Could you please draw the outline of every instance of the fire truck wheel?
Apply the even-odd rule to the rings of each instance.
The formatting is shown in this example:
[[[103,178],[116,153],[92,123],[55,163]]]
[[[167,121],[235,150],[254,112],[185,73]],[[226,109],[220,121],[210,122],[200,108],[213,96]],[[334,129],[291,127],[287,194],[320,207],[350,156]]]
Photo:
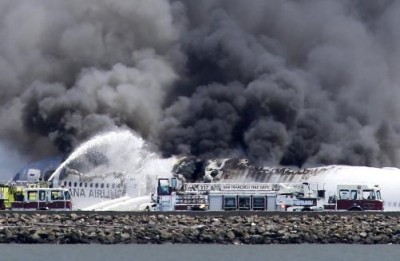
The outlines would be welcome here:
[[[364,210],[360,207],[351,207],[351,208],[347,210],[349,211],[362,211]]]

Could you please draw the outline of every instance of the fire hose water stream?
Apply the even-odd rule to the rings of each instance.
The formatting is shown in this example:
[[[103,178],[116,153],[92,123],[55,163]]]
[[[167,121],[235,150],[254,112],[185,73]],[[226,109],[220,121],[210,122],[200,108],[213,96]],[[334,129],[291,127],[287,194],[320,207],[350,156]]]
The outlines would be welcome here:
[[[113,178],[111,173],[123,173],[124,192],[121,198],[111,199],[108,198],[100,199],[91,206],[83,208],[87,210],[132,210],[143,203],[149,202],[149,195],[155,190],[157,177],[170,177],[172,168],[175,162],[175,158],[163,159],[155,153],[150,151],[143,139],[139,137],[130,131],[115,131],[98,135],[94,137],[80,146],[61,164],[50,178],[55,184],[61,185],[61,180],[66,177],[63,173],[67,169],[72,169],[84,178],[101,178],[105,184]],[[86,200],[84,197],[76,197],[75,202]]]

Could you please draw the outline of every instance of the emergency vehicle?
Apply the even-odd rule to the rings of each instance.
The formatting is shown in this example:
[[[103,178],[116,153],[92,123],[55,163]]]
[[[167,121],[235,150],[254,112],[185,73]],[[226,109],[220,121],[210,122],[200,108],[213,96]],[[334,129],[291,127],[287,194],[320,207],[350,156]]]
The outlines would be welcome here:
[[[0,184],[0,210],[22,210],[26,211],[35,210],[72,210],[72,202],[69,190],[65,188],[50,188],[45,182],[38,182],[36,183],[4,183]]]
[[[384,211],[384,201],[382,200],[380,187],[377,185],[372,186],[370,185],[338,185],[336,193],[328,197],[328,203],[324,205],[324,210],[337,210],[360,211],[368,210],[379,211]]]
[[[155,209],[159,211],[198,210],[219,211],[282,211],[299,210],[306,211],[316,207],[321,196],[324,196],[324,192],[316,187],[312,187],[309,183],[296,184],[284,183],[188,183],[177,184],[180,182],[175,178],[159,178],[157,186],[157,194],[152,196],[153,201],[156,205]]]

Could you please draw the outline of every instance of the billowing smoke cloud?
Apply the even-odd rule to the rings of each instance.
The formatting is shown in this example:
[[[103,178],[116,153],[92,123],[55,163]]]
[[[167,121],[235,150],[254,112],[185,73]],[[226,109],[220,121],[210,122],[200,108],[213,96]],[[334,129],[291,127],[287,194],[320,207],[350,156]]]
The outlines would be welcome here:
[[[178,77],[168,57],[179,37],[180,24],[173,24],[179,20],[179,5],[157,0],[152,1],[132,1],[119,0],[51,1],[43,0],[35,2],[24,0],[19,2],[9,1],[0,1],[0,99],[2,103],[0,114],[1,124],[0,141],[10,143],[31,160],[60,153],[68,153],[78,144],[96,133],[114,128],[129,127],[146,136],[152,125],[160,119],[165,97],[173,83]]]
[[[181,152],[210,156],[233,155],[245,156],[262,163],[291,165],[344,164],[372,165],[376,166],[399,165],[398,151],[399,145],[399,107],[398,102],[399,92],[397,68],[399,64],[397,47],[400,39],[395,29],[400,9],[400,5],[393,1],[362,1],[350,3],[346,1],[254,1],[250,3],[239,1],[203,1],[199,3],[186,3],[189,25],[181,40],[182,50],[187,57],[184,88],[189,94],[175,102],[168,109],[158,133],[163,151],[174,153]]]
[[[99,132],[119,128],[131,128],[157,146],[164,156],[175,154],[191,154],[204,157],[247,157],[259,163],[292,165],[349,164],[376,166],[399,166],[400,99],[400,35],[397,28],[400,21],[400,3],[393,1],[309,1],[279,0],[246,2],[237,0],[171,1],[148,0],[144,1],[108,0],[36,1],[0,1],[0,101],[0,143],[5,147],[12,146],[24,158],[35,158],[69,152],[80,143]]]

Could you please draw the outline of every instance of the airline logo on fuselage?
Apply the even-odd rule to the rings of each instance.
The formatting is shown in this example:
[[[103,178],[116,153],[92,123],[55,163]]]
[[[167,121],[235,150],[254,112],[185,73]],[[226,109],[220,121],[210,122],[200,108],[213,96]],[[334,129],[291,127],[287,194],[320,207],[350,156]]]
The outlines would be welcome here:
[[[87,188],[69,188],[70,193],[72,197],[83,198],[109,198],[113,199],[114,198],[118,198],[123,196],[123,189],[107,189]]]

